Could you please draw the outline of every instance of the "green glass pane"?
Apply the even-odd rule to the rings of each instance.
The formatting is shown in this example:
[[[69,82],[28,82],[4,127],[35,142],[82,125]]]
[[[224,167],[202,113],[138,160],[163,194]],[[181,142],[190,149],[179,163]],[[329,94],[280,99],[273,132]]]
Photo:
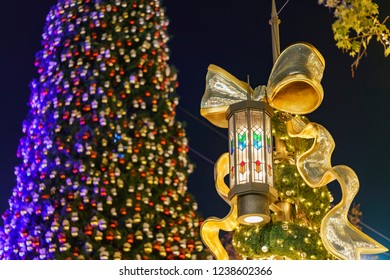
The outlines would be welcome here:
[[[262,140],[262,135],[260,134],[256,134],[258,133],[253,132],[253,140],[258,142]]]

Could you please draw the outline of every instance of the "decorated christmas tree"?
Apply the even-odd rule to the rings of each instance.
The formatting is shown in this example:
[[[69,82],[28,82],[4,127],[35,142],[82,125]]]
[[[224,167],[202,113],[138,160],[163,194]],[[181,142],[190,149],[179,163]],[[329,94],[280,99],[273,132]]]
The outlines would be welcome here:
[[[35,56],[39,77],[31,83],[30,110],[23,125],[24,136],[19,143],[18,155],[23,161],[16,169],[17,183],[9,200],[9,209],[3,214],[4,226],[0,243],[0,259],[200,259],[203,249],[199,234],[200,218],[197,213],[197,204],[187,190],[187,178],[193,167],[187,156],[188,142],[183,124],[175,119],[175,109],[179,101],[174,91],[178,85],[175,69],[170,68],[167,30],[168,20],[159,0],[60,0],[49,12],[43,35],[42,50]]]

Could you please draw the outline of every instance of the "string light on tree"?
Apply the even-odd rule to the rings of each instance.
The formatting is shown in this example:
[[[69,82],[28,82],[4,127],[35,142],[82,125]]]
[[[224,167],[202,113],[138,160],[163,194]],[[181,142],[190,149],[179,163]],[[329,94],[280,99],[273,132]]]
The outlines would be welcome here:
[[[17,155],[24,161],[16,168],[17,184],[10,199],[10,208],[3,216],[5,225],[0,247],[0,259],[192,259],[205,257],[198,229],[203,222],[197,213],[197,204],[187,190],[187,177],[194,169],[187,156],[188,142],[183,124],[175,120],[175,111],[178,101],[175,91],[178,85],[176,71],[170,67],[167,29],[169,22],[159,0],[145,1],[108,0],[104,1],[82,0],[59,0],[49,12],[43,35],[42,50],[37,53],[35,63],[39,77],[31,83],[30,111],[23,125],[23,134]]]

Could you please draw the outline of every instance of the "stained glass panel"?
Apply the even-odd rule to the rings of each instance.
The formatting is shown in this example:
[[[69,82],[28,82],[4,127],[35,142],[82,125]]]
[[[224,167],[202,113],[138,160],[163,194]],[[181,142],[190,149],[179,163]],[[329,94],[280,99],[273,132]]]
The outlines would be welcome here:
[[[251,120],[252,142],[252,181],[259,183],[265,183],[264,171],[265,167],[264,146],[264,132],[262,128],[263,121],[262,119],[263,113],[259,111],[251,111]]]
[[[238,169],[236,173],[237,179],[237,184],[241,184],[249,182],[249,174],[247,166],[248,164],[248,129],[247,118],[247,114],[244,110],[244,112],[239,112],[235,114],[236,121],[235,126],[236,124],[236,152],[237,154],[235,160],[235,164]]]
[[[235,177],[235,141],[234,137],[235,135],[234,116],[229,119],[229,151],[230,156],[229,160],[230,168],[230,187],[232,187],[236,184]]]
[[[267,151],[266,155],[267,169],[267,183],[271,186],[273,186],[273,167],[272,169],[273,164],[273,160],[272,135],[271,120],[270,116],[266,115],[266,119],[265,124],[266,124],[265,131],[266,136],[267,140],[266,139]]]

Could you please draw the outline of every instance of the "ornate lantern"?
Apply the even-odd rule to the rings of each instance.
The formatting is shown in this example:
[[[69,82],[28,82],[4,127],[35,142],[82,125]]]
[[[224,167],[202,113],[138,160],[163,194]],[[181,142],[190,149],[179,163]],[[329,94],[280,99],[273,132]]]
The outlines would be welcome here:
[[[237,195],[237,204],[238,216],[237,221],[242,224],[251,224],[266,223],[270,221],[270,216],[269,205],[275,201],[277,196],[276,191],[273,187],[273,146],[272,137],[271,118],[273,114],[273,110],[267,103],[260,101],[246,100],[229,106],[226,115],[228,122],[229,148],[229,165],[230,191],[228,195],[230,201]]]

